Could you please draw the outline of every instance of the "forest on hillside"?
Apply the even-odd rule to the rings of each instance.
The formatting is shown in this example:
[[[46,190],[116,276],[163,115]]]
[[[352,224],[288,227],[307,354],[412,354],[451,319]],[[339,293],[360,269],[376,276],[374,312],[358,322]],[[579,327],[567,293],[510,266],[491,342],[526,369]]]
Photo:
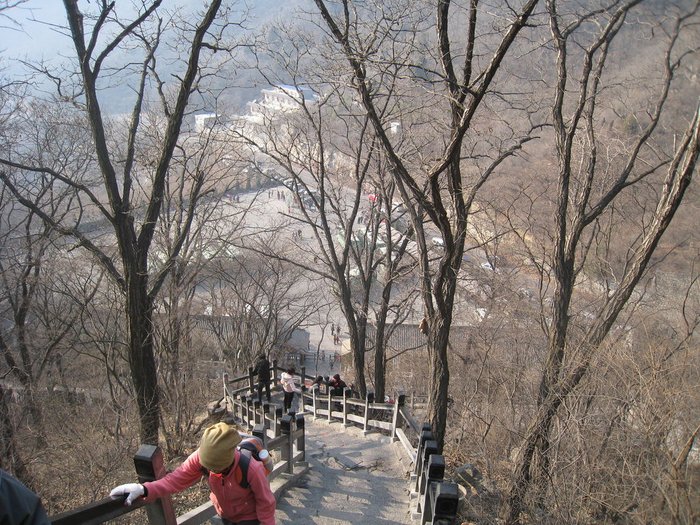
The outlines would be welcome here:
[[[323,334],[340,318],[348,351],[342,370],[360,396],[418,392],[429,395],[428,418],[451,469],[471,463],[484,475],[483,490],[469,498],[461,518],[478,524],[697,523],[700,518],[700,344],[700,272],[698,158],[700,151],[700,2],[627,0],[409,1],[299,1],[258,11],[220,0],[180,9],[153,0],[128,8],[118,3],[66,1],[62,20],[50,24],[66,41],[55,60],[23,60],[0,73],[0,465],[38,492],[51,515],[100,498],[133,476],[131,458],[140,443],[159,444],[174,463],[194,448],[207,421],[206,404],[220,397],[222,373],[244,373],[260,352],[284,361],[293,331],[314,326]],[[0,0],[2,23],[16,25],[25,1]]]

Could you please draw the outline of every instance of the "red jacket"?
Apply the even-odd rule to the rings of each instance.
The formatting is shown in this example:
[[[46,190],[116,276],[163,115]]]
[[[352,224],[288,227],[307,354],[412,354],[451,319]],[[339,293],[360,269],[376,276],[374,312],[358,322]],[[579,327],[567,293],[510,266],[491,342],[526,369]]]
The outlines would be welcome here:
[[[258,519],[261,525],[275,525],[275,514],[276,502],[261,462],[254,460],[250,460],[247,476],[250,487],[246,489],[240,486],[236,476],[240,453],[236,450],[233,468],[224,476],[210,472],[208,480],[211,492],[210,498],[218,515],[233,522]],[[196,483],[201,477],[203,473],[199,458],[198,449],[188,457],[177,469],[157,481],[143,483],[147,490],[146,502],[150,502],[160,497],[185,490]]]

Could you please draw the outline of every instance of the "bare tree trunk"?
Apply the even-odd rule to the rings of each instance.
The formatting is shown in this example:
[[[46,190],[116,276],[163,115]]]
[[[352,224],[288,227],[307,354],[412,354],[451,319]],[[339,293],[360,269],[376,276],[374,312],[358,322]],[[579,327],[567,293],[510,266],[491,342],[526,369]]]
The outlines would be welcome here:
[[[367,318],[360,315],[351,314],[345,316],[349,331],[354,373],[354,385],[360,396],[363,398],[367,395],[367,385],[364,371],[365,369],[366,328],[367,324]]]
[[[435,438],[438,444],[438,450],[442,450],[444,446],[445,432],[447,423],[449,384],[450,376],[447,351],[449,338],[449,325],[444,324],[442,319],[436,318],[429,334],[428,347],[431,365],[430,372],[428,418],[435,433]]]
[[[127,279],[128,293],[127,307],[130,332],[129,358],[132,378],[137,396],[137,401],[140,417],[140,437],[143,444],[158,445],[160,417],[160,400],[154,354],[153,307],[152,302],[146,290],[146,279],[138,276],[134,279]]]
[[[391,286],[386,286],[383,291],[382,298],[382,303],[376,319],[375,341],[374,372],[375,391],[376,399],[380,402],[384,401],[386,394],[386,343],[385,339],[387,315],[391,290]]]
[[[92,131],[95,152],[109,200],[110,219],[113,224],[123,267],[123,276],[113,265],[110,258],[89,242],[83,243],[105,266],[110,274],[121,287],[126,297],[126,314],[130,331],[129,359],[140,413],[140,432],[143,443],[158,444],[160,413],[153,335],[153,300],[172,267],[191,225],[194,206],[199,197],[203,183],[203,174],[198,174],[193,184],[187,218],[163,271],[149,280],[148,254],[160,213],[172,156],[179,137],[184,115],[198,72],[200,55],[208,32],[218,13],[222,0],[212,1],[195,30],[189,51],[186,71],[180,82],[175,102],[167,114],[167,125],[155,169],[145,217],[140,230],[135,229],[132,198],[134,142],[140,121],[147,70],[156,48],[149,47],[141,74],[140,84],[130,126],[130,143],[124,174],[118,174],[112,159],[98,94],[97,82],[102,62],[119,43],[148,19],[162,3],[157,0],[145,8],[135,21],[124,29],[97,59],[93,56],[97,33],[87,43],[83,16],[75,0],[64,0],[67,18],[79,62],[87,112]],[[104,5],[102,15],[108,19],[112,6]]]

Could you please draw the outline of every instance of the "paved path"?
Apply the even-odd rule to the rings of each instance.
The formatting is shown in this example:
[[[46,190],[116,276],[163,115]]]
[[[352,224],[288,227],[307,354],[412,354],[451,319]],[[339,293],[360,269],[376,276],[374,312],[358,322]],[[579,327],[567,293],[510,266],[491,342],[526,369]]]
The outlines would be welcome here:
[[[278,501],[276,518],[279,525],[321,524],[326,525],[370,525],[411,524],[409,501],[410,484],[408,459],[404,458],[401,444],[375,432],[364,437],[361,430],[353,427],[343,428],[340,422],[311,421],[311,417],[306,418],[306,441],[307,459],[312,469],[298,485],[287,490]]]

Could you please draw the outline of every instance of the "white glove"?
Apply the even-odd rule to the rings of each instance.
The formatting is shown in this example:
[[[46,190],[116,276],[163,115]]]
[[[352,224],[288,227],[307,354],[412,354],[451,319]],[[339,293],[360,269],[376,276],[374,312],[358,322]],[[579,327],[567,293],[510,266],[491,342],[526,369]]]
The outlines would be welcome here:
[[[110,496],[114,499],[118,499],[120,497],[129,494],[125,501],[125,505],[130,506],[135,500],[144,495],[144,489],[143,485],[136,483],[127,484],[121,485],[115,488],[110,492]]]

